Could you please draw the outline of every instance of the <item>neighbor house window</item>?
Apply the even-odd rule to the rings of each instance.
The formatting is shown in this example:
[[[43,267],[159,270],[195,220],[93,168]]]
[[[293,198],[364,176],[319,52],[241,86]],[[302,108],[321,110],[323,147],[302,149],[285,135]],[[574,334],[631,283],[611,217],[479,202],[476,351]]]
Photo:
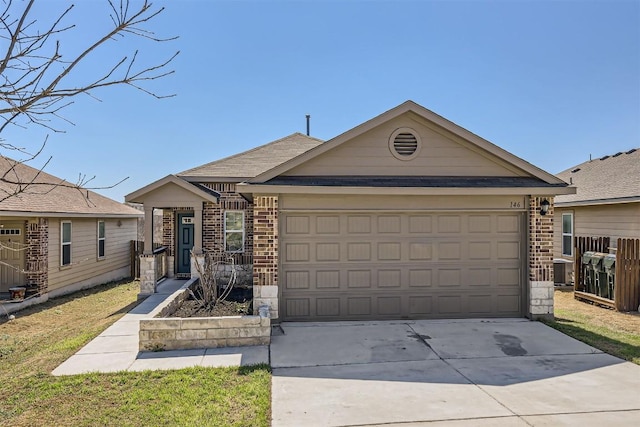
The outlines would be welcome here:
[[[562,255],[569,256],[573,256],[573,213],[562,213]]]
[[[97,226],[97,255],[99,259],[105,257],[105,221],[98,221]]]
[[[225,251],[230,252],[242,252],[244,247],[244,237],[245,233],[244,228],[244,211],[225,211],[224,218],[224,227]]]
[[[61,266],[71,265],[72,233],[72,225],[70,221],[63,221],[61,224]]]

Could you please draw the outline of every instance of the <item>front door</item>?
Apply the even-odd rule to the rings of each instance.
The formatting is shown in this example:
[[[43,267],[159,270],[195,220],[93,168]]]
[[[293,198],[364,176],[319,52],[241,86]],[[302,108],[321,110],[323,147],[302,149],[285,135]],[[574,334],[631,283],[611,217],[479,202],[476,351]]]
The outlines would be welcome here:
[[[176,274],[179,276],[190,276],[190,252],[194,245],[194,226],[193,222],[194,218],[193,213],[179,213],[177,220],[178,224],[177,225],[177,266]]]

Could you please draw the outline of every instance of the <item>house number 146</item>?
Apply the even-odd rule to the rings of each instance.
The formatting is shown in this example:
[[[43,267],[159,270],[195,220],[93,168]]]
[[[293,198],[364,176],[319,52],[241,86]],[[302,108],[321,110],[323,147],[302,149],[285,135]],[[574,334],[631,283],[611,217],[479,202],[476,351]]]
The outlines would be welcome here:
[[[511,201],[510,203],[510,207],[513,208],[521,208],[521,202],[519,201]]]

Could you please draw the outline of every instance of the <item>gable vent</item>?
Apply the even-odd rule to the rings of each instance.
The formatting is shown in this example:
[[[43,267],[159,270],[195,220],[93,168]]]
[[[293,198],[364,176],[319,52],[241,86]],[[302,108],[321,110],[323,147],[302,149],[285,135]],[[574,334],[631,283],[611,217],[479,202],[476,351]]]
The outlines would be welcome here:
[[[389,139],[389,149],[395,158],[406,161],[414,158],[419,154],[421,146],[420,136],[413,129],[407,128],[399,128],[392,133]]]
[[[417,139],[413,134],[409,133],[399,133],[395,138],[393,143],[394,149],[399,155],[404,156],[411,156],[416,152],[418,145]]]

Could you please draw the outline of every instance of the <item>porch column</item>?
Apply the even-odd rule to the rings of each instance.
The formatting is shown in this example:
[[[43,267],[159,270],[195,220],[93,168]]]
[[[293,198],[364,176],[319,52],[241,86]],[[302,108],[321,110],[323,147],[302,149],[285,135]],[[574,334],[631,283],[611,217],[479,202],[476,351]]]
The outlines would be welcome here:
[[[531,196],[529,203],[528,221],[529,225],[529,285],[528,306],[530,315],[533,320],[554,318],[554,290],[553,267],[553,196],[537,197]],[[546,215],[540,214],[541,202],[546,199],[551,204]]]
[[[144,225],[144,255],[151,255],[153,252],[153,214],[154,208],[151,206],[144,205],[145,218]]]
[[[202,253],[203,237],[202,233],[203,225],[203,211],[202,204],[199,206],[194,206],[194,241],[193,252],[197,255],[203,254]]]

